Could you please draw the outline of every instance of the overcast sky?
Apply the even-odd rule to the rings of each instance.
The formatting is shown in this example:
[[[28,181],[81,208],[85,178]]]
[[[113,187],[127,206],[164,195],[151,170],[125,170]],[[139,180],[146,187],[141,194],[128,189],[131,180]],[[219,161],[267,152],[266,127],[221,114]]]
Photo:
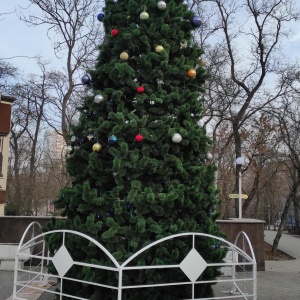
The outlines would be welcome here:
[[[0,23],[1,40],[0,53],[0,58],[9,58],[13,57],[14,58],[6,61],[21,69],[25,73],[36,73],[38,69],[36,65],[36,60],[32,58],[25,58],[28,57],[33,57],[38,55],[48,60],[51,59],[54,66],[60,63],[55,57],[53,49],[47,35],[47,26],[30,27],[26,26],[24,22],[19,19],[15,12],[8,15],[2,15],[2,19]],[[18,9],[18,5],[20,4],[24,5],[29,2],[22,0],[1,0],[0,9],[1,13],[6,12],[13,12]]]
[[[1,42],[0,51],[0,58],[13,58],[5,61],[12,63],[16,67],[17,67],[25,73],[38,73],[39,71],[35,59],[25,57],[33,57],[39,55],[45,59],[52,61],[52,65],[58,70],[61,65],[55,57],[53,49],[47,35],[47,26],[30,27],[26,26],[24,22],[20,21],[16,13],[13,13],[8,15],[2,15],[2,19],[0,22]],[[293,38],[287,43],[285,45],[288,56],[296,59],[300,57],[300,21],[296,24],[294,23],[293,27],[295,34]],[[25,6],[29,2],[25,0],[1,0],[0,8],[0,12],[13,12],[18,9],[19,5]]]

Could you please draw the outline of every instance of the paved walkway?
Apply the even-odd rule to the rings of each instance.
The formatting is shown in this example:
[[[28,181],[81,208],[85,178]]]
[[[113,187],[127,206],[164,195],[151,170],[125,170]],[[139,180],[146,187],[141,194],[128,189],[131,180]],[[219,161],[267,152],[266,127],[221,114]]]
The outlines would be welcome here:
[[[278,248],[282,251],[286,253],[295,258],[300,259],[300,237],[295,235],[291,235],[284,233],[283,234],[279,242]],[[265,233],[265,241],[270,244],[273,244],[273,242],[276,236],[277,231],[267,230],[263,233]]]
[[[266,261],[266,271],[259,271],[257,274],[257,300],[300,300],[300,237],[283,234],[279,244],[279,249],[296,258],[295,260],[283,261]],[[13,289],[13,272],[5,271],[0,271],[0,300],[4,300],[9,299]],[[271,231],[265,231],[265,241],[271,244],[277,232]],[[35,300],[37,299],[36,295],[29,295],[29,293],[26,299]]]
[[[0,271],[0,300],[4,300],[10,297],[12,293],[13,289],[14,273],[10,271]]]
[[[299,300],[300,298],[300,237],[287,234],[284,233],[281,238],[278,247],[282,251],[297,259],[286,261],[266,261],[266,271],[262,272],[258,272],[258,300]],[[267,230],[265,233],[265,241],[270,244],[273,244],[273,241],[276,235],[276,231]]]

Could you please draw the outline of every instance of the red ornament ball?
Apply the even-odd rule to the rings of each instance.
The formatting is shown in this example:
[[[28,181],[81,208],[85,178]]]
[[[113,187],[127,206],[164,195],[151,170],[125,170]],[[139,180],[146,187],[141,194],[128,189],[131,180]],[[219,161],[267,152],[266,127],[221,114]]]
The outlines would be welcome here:
[[[137,142],[141,142],[143,140],[143,136],[141,134],[137,134],[139,135],[136,135],[135,139]]]
[[[146,89],[142,86],[139,86],[137,89],[138,94],[139,93],[143,93],[145,90]]]
[[[111,32],[112,36],[116,37],[117,35],[118,37],[119,31],[118,29],[117,29],[113,29]]]

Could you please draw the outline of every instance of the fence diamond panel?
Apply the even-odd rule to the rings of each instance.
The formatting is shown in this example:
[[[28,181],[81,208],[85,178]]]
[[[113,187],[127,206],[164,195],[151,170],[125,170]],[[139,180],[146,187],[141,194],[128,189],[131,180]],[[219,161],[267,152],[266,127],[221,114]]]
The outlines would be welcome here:
[[[16,255],[13,299],[28,300],[28,294],[35,294],[37,299],[52,299],[56,295],[57,299],[75,299],[84,300],[88,299],[68,294],[63,290],[65,281],[71,281],[86,285],[91,285],[116,290],[116,300],[122,300],[122,293],[127,289],[134,289],[153,288],[160,286],[188,285],[191,289],[191,299],[196,300],[194,289],[197,284],[214,283],[214,297],[200,299],[257,299],[256,292],[256,263],[252,247],[248,237],[244,232],[238,234],[235,245],[219,237],[201,233],[185,233],[172,235],[152,243],[137,252],[122,264],[118,263],[105,247],[90,237],[79,232],[67,230],[57,230],[35,235],[37,227],[41,226],[34,221],[26,230],[22,238]],[[182,239],[190,242],[191,250],[183,260],[173,265],[162,265],[138,266],[134,264],[135,258],[151,249],[169,240]],[[127,271],[149,269],[155,270],[168,269],[181,270],[186,276],[187,280],[183,282],[175,282],[162,284],[126,285],[122,280]],[[73,260],[72,255],[66,247],[66,238],[71,237],[85,239],[104,253],[111,262],[111,266],[105,266]],[[96,282],[66,277],[67,271],[74,266],[79,266],[116,273],[118,279],[114,285],[106,282]],[[228,247],[228,254],[225,262],[213,263],[207,262],[195,248],[195,243],[198,238],[214,239],[219,247]],[[48,251],[45,237],[57,233],[62,236],[60,249],[52,256]],[[224,274],[215,280],[203,281],[200,276],[207,267],[219,267]],[[56,269],[58,275],[48,274],[46,266],[51,261]],[[238,248],[236,244],[239,239],[243,239],[243,249]],[[25,238],[32,231],[31,238],[25,242]],[[245,248],[250,249],[250,256],[245,252]],[[27,260],[27,264],[23,265],[18,262]],[[34,246],[34,251],[28,251],[28,247],[32,250]]]

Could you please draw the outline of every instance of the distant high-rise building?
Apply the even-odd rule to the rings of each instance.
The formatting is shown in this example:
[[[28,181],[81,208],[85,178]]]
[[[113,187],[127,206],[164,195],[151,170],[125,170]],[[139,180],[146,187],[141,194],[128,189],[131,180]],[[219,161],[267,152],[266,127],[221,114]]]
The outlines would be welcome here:
[[[66,153],[66,148],[67,146],[65,141],[61,133],[54,130],[47,130],[45,133],[45,142],[46,150],[51,159],[56,160],[58,160],[64,157]]]

